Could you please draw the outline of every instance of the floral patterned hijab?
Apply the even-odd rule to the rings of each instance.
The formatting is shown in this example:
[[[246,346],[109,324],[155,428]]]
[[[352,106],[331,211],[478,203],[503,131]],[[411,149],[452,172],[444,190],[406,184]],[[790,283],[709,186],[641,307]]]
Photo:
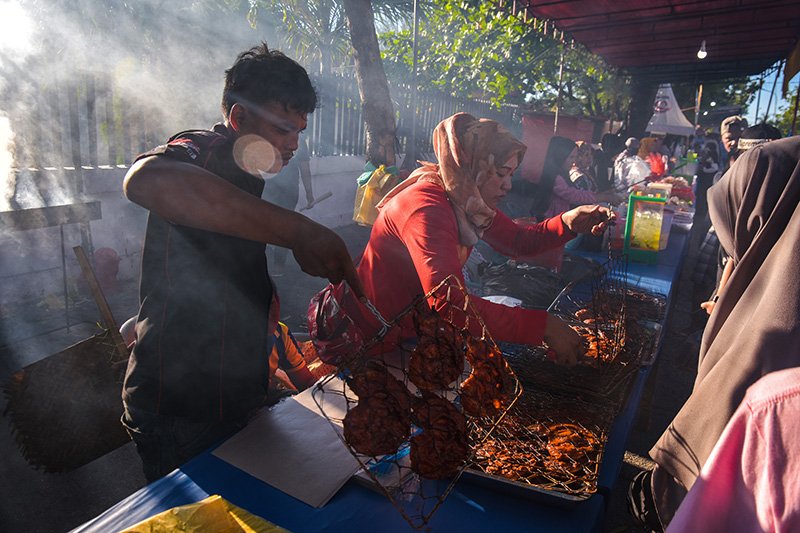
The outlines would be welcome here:
[[[389,192],[378,205],[379,210],[401,191],[420,180],[436,183],[444,188],[455,212],[458,223],[460,244],[472,247],[482,236],[484,231],[490,227],[496,212],[484,202],[479,189],[491,175],[489,171],[491,166],[500,167],[514,154],[520,163],[527,148],[497,122],[489,119],[478,119],[466,113],[457,113],[438,124],[433,133],[433,148],[439,163],[425,162],[405,180]]]

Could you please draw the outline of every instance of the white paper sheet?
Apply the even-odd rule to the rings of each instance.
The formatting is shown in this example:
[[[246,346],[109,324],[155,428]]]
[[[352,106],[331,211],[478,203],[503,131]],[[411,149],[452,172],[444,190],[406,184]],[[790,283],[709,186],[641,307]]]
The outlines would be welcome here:
[[[312,387],[299,395],[285,400],[270,410],[264,410],[243,429],[211,453],[251,475],[314,507],[323,507],[354,473],[361,467],[338,436],[330,423],[322,414],[311,396]],[[339,395],[326,394],[325,399],[325,414],[341,420],[346,412],[345,400]]]

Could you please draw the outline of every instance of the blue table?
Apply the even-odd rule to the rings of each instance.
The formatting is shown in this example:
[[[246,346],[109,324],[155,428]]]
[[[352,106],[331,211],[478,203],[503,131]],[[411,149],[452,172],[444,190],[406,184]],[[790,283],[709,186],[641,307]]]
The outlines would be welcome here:
[[[206,452],[164,478],[145,487],[74,531],[117,531],[170,508],[198,501],[212,494],[219,494],[234,504],[294,532],[339,531],[357,532],[362,531],[405,532],[412,529],[385,497],[351,481],[323,508],[315,509],[266,484]],[[598,492],[588,499],[564,508],[556,507],[501,493],[461,480],[429,522],[431,531],[601,531],[608,496],[619,474],[627,441],[650,368],[646,366],[641,368],[634,381],[628,400],[612,427],[599,474]],[[687,234],[673,232],[667,249],[661,252],[657,265],[629,264],[629,281],[632,286],[664,294],[669,297],[685,253]]]

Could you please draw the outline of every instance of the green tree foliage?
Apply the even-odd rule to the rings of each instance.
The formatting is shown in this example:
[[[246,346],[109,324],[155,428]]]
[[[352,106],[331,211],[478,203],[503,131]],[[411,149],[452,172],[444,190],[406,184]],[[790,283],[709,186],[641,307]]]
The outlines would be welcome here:
[[[554,110],[557,102],[560,43],[545,33],[543,23],[525,19],[522,12],[510,13],[508,1],[503,9],[498,2],[440,0],[427,7],[419,28],[418,81],[420,86],[436,87],[455,96],[486,99],[496,103],[528,104],[536,110]],[[621,117],[628,101],[627,82],[600,59],[578,45],[565,48],[565,66],[562,90],[562,108],[569,113]],[[381,36],[384,65],[390,80],[409,80],[412,63],[412,34],[410,28],[384,32]]]
[[[326,74],[340,68],[352,66],[352,48],[344,10],[341,0],[250,0],[250,8],[248,18],[252,25],[269,20],[271,27],[282,40],[278,47],[289,53],[315,72],[321,74]],[[372,2],[376,23],[388,25],[403,21],[408,22],[413,11],[413,0],[376,0]]]
[[[701,104],[701,109],[708,109],[711,102],[715,102],[717,106],[741,106],[745,115],[748,105],[752,100],[758,88],[759,81],[744,77],[735,79],[711,83],[704,83]],[[698,84],[691,83],[673,84],[673,91],[680,107],[687,110],[686,115],[690,120],[694,119],[694,108],[697,96]]]
[[[795,121],[795,107],[797,104],[797,92],[791,96],[791,99],[785,107],[780,107],[778,111],[768,122],[778,128],[784,136],[787,136],[800,133],[800,116]],[[793,121],[795,125],[794,132],[792,132],[792,127]]]

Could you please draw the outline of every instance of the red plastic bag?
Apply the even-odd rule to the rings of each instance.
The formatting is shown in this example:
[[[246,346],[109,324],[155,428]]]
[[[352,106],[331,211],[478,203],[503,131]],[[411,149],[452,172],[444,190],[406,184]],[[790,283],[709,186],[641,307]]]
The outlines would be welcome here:
[[[360,314],[357,309],[357,303],[348,286],[343,283],[336,285],[329,284],[312,298],[309,304],[307,316],[309,334],[320,359],[329,364],[338,365],[345,356],[353,355],[364,346],[364,337],[360,327],[356,323]]]

